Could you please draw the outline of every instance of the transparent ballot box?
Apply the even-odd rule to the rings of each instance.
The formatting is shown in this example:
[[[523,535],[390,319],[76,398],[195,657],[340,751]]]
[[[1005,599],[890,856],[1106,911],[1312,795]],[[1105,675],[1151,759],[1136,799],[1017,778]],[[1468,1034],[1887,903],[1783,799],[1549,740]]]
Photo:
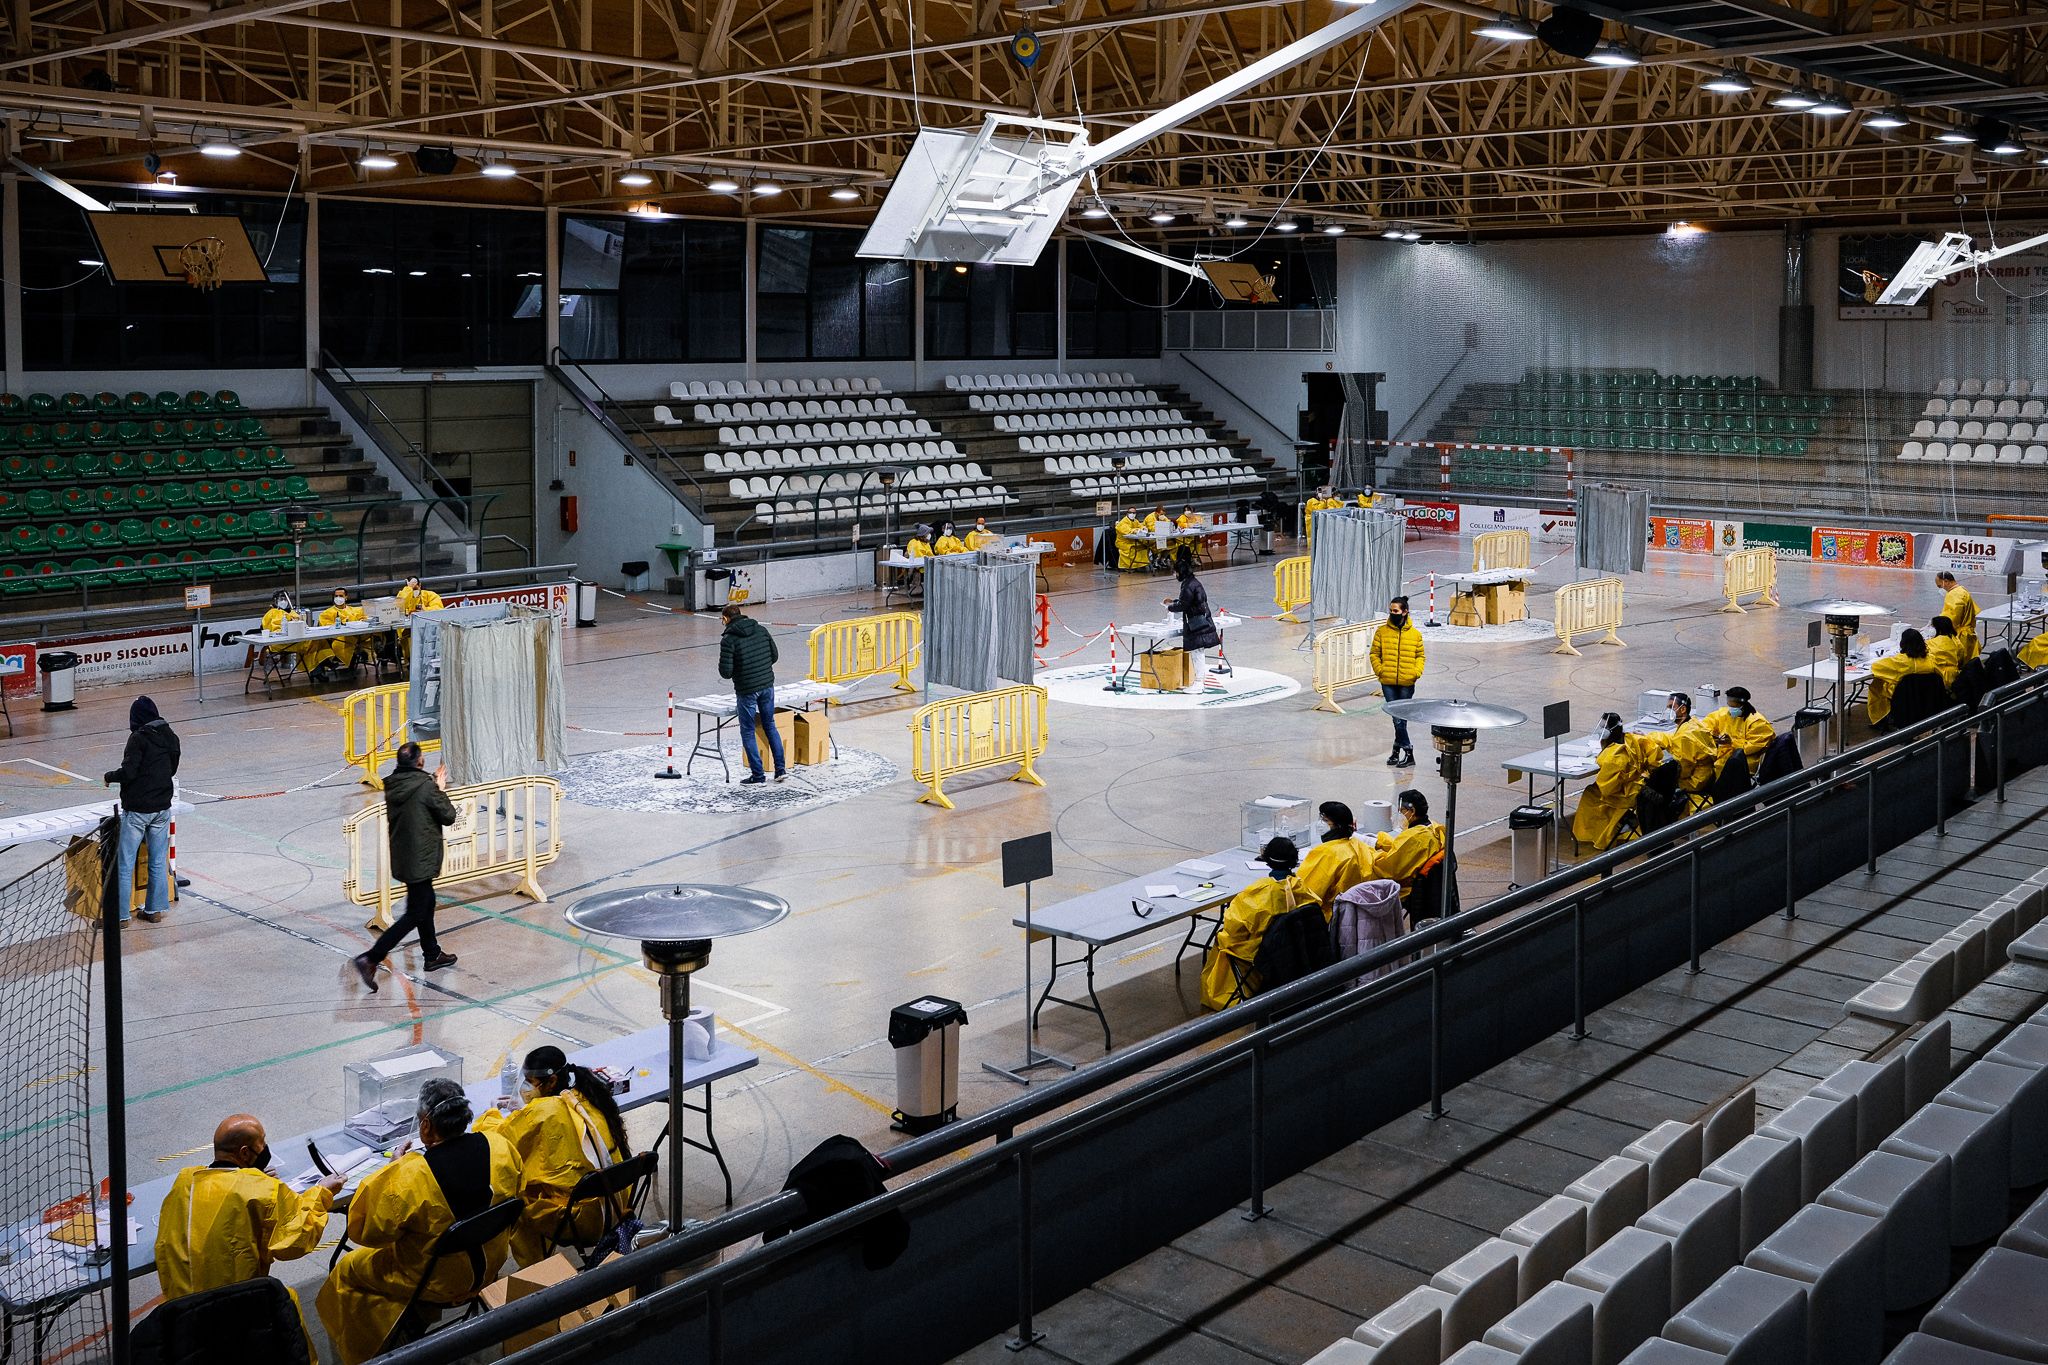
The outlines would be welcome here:
[[[1241,848],[1256,853],[1273,837],[1285,837],[1294,841],[1299,849],[1305,846],[1310,830],[1310,801],[1306,798],[1292,795],[1274,794],[1241,804]]]
[[[463,1059],[434,1045],[421,1044],[378,1058],[344,1064],[343,1086],[345,1135],[369,1146],[383,1146],[415,1130],[421,1086],[430,1079],[446,1078],[460,1085],[463,1081]]]

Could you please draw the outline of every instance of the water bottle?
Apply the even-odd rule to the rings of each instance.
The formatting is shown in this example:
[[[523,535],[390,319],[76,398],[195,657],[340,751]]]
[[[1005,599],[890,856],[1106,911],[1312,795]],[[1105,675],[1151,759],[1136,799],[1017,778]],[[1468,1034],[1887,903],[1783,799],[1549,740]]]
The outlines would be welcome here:
[[[524,1073],[518,1059],[509,1052],[500,1072],[499,1093],[506,1112],[517,1111],[522,1105],[520,1090]]]

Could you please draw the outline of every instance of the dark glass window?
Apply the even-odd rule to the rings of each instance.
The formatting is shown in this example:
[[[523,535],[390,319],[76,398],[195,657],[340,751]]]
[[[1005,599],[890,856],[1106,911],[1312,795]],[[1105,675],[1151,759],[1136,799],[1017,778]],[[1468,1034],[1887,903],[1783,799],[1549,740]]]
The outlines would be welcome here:
[[[583,361],[731,361],[744,355],[742,273],[745,228],[739,224],[590,216],[563,218],[561,247],[560,338],[565,354]]]
[[[433,207],[325,199],[321,205],[322,345],[344,364],[436,368],[538,363],[544,359],[543,279],[545,218],[541,213],[513,210]]]
[[[219,196],[180,196],[176,202],[195,204],[200,213],[233,215],[243,221],[258,260],[267,262],[268,283],[233,283],[205,292],[181,283],[118,284],[94,265],[100,252],[83,210],[44,186],[20,181],[23,361],[29,369],[127,369],[300,367],[305,359],[303,263],[305,211],[303,199]]]
[[[1268,233],[1253,246],[1237,239],[1221,238],[1200,242],[1195,249],[1202,253],[1224,257],[1255,267],[1261,274],[1273,278],[1281,308],[1302,310],[1325,309],[1335,307],[1335,243],[1326,237],[1303,239]],[[1275,306],[1218,299],[1214,291],[1204,287],[1190,291],[1178,304],[1173,301],[1180,277],[1175,277],[1168,285],[1170,306],[1192,309],[1217,306],[1250,311],[1272,311]],[[1187,251],[1177,248],[1174,254],[1186,257]]]
[[[910,356],[911,275],[903,262],[861,260],[856,253],[862,235],[859,231],[765,226],[759,230],[756,341],[758,356],[764,360],[855,358],[900,360]]]
[[[1156,357],[1161,353],[1161,268],[1127,253],[1083,240],[1069,242],[1067,294],[1068,327],[1067,352],[1071,358]]]
[[[934,359],[969,359],[1043,357],[1056,354],[1058,251],[1049,248],[1032,267],[983,265],[926,267],[926,355]]]

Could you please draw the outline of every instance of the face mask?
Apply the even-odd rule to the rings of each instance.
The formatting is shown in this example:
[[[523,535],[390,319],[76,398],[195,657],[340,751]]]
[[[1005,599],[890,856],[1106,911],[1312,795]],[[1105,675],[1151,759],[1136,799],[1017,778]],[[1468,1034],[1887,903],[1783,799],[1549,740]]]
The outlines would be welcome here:
[[[1389,614],[1389,624],[1398,627],[1404,624],[1408,618],[1406,612],[1394,612]]]
[[[262,1170],[268,1170],[274,1162],[271,1151],[266,1145],[255,1153],[251,1169]]]
[[[337,608],[345,607],[347,603],[345,598],[338,597],[333,600],[333,605]]]
[[[518,1095],[522,1105],[530,1104],[540,1097],[540,1092],[536,1086],[530,1082],[523,1081],[519,1087]]]

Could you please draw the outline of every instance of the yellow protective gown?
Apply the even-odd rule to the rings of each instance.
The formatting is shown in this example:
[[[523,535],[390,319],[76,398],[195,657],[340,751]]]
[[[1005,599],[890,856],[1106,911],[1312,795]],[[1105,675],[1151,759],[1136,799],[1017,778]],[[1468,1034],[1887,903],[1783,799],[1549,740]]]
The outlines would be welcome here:
[[[1375,838],[1374,876],[1396,881],[1401,887],[1401,896],[1404,901],[1409,897],[1416,879],[1428,865],[1444,851],[1445,835],[1443,826],[1434,823],[1413,825],[1395,834],[1380,832]]]
[[[310,671],[331,660],[339,667],[346,668],[352,665],[359,647],[366,642],[368,637],[342,636],[316,642],[307,647],[304,666]],[[367,620],[367,615],[363,609],[352,604],[341,609],[331,605],[319,613],[317,624],[324,626],[360,623]]]
[[[408,616],[420,611],[431,611],[444,609],[445,604],[441,596],[431,589],[423,586],[416,590],[401,588],[395,597],[401,613]]]
[[[1961,642],[1957,637],[1932,635],[1927,636],[1928,658],[1933,660],[1945,687],[1953,687],[1964,659]]]
[[[277,634],[288,621],[304,619],[298,611],[288,612],[273,606],[264,615],[261,622],[261,631],[266,634]],[[305,659],[308,646],[304,645],[279,645],[270,647],[270,653],[298,657],[302,667],[311,668]]]
[[[1723,706],[1701,718],[1704,724],[1718,736],[1725,736],[1732,746],[1743,751],[1752,768],[1775,736],[1775,729],[1772,723],[1760,713],[1753,712],[1746,717],[1739,715],[1730,707]]]
[[[299,1259],[316,1249],[325,1231],[334,1195],[318,1185],[301,1194],[262,1170],[228,1167],[192,1167],[179,1171],[161,1209],[154,1255],[163,1297],[168,1300],[268,1275],[274,1261]],[[302,1320],[304,1315],[295,1293],[287,1289]],[[309,1357],[317,1361],[308,1336]]]
[[[977,551],[1000,542],[1001,536],[978,524],[974,529],[970,530],[965,537],[965,547],[971,551]]]
[[[1203,969],[1201,991],[1203,1008],[1216,1011],[1227,1007],[1238,989],[1229,957],[1249,966],[1255,957],[1266,930],[1276,920],[1309,899],[1294,877],[1266,877],[1236,895],[1228,905]]]
[[[1312,546],[1314,519],[1314,514],[1319,511],[1344,507],[1345,503],[1343,499],[1335,496],[1324,498],[1312,496],[1304,501],[1304,515],[1305,541]]]
[[[1640,737],[1661,754],[1667,754],[1680,765],[1679,788],[1689,793],[1702,793],[1710,787],[1718,773],[1723,752],[1714,731],[1700,718],[1692,718],[1681,724],[1673,732],[1649,732]]]
[[[315,1306],[343,1365],[357,1365],[380,1352],[426,1270],[433,1242],[457,1220],[421,1152],[414,1151],[365,1178],[358,1189],[348,1211],[347,1237],[354,1245],[331,1270],[319,1293]],[[519,1196],[521,1184],[520,1162],[510,1143],[501,1134],[483,1134],[489,1146],[490,1205]],[[422,1296],[424,1302],[439,1303],[456,1299],[471,1287],[471,1268],[467,1257],[443,1261]],[[485,1247],[486,1278],[497,1276],[512,1238],[509,1233]]]
[[[1639,735],[1625,735],[1620,743],[1603,746],[1598,756],[1598,773],[1594,781],[1583,789],[1573,819],[1573,834],[1577,840],[1599,850],[1607,849],[1614,841],[1623,817],[1632,811],[1641,788],[1653,765],[1662,759],[1660,750]]]
[[[1941,614],[1947,616],[1954,626],[1961,646],[1963,660],[1977,657],[1980,649],[1976,626],[1978,608],[1969,591],[1959,584],[1947,591]]]
[[[2037,635],[2018,651],[2017,659],[2020,664],[2029,669],[2038,669],[2048,664],[2048,635]]]
[[[1328,917],[1335,896],[1366,880],[1370,880],[1378,875],[1372,845],[1354,835],[1320,841],[1305,855],[1295,877],[1306,898],[1319,901]]]
[[[964,542],[955,536],[943,535],[934,543],[933,550],[935,555],[947,555],[964,553],[968,548]]]
[[[494,1108],[477,1118],[476,1131],[499,1133],[512,1144],[521,1164],[525,1209],[511,1242],[513,1258],[524,1267],[542,1260],[560,1227],[574,1185],[595,1171],[615,1164],[626,1157],[612,1142],[605,1119],[575,1090],[566,1090],[558,1094],[538,1097],[508,1115]],[[604,1227],[602,1209],[588,1200],[578,1211],[574,1236],[584,1243],[596,1238]]]
[[[1866,694],[1867,718],[1874,727],[1890,714],[1893,690],[1904,677],[1920,673],[1938,673],[1938,668],[1932,656],[1913,659],[1899,652],[1876,660],[1871,666],[1871,675]]]
[[[1134,515],[1127,515],[1115,524],[1115,542],[1118,555],[1117,567],[1121,570],[1140,569],[1148,567],[1152,545],[1145,535],[1146,523]]]
[[[906,557],[918,559],[932,557],[934,552],[931,544],[920,537],[911,537],[905,548]]]

